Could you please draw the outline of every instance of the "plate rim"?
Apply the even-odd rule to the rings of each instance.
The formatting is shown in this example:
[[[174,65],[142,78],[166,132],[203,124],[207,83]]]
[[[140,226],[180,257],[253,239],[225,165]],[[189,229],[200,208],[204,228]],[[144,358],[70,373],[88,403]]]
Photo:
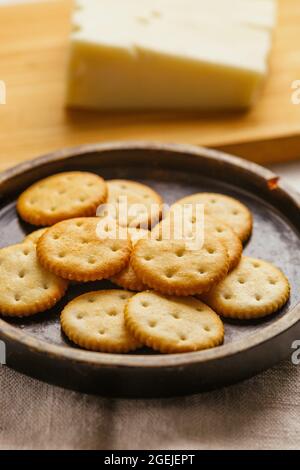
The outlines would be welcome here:
[[[21,344],[37,353],[74,362],[104,367],[157,368],[165,368],[180,367],[197,363],[209,362],[226,358],[247,351],[273,339],[291,328],[300,321],[300,301],[295,306],[287,311],[285,315],[277,320],[274,324],[267,326],[261,331],[250,334],[244,338],[215,348],[194,352],[161,355],[127,354],[126,355],[95,352],[52,344],[25,333],[21,330],[6,322],[4,317],[0,319],[0,330],[2,338]],[[75,147],[64,148],[24,162],[6,170],[0,174],[0,188],[4,182],[25,172],[49,163],[79,156],[84,154],[118,150],[154,150],[181,154],[185,153],[195,157],[207,158],[218,161],[222,161],[234,167],[241,168],[267,181],[277,179],[277,175],[272,171],[257,164],[229,154],[208,148],[182,144],[162,143],[143,141],[113,142],[86,144]],[[278,180],[277,187],[287,194],[300,210],[300,195],[286,183]]]

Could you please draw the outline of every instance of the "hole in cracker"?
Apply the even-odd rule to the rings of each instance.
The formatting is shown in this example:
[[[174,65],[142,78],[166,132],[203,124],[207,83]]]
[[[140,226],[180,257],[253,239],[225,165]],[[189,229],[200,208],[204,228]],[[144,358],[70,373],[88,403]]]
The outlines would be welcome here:
[[[60,257],[58,258],[63,258],[67,255],[66,254],[65,252],[60,252],[58,256]]]
[[[96,258],[94,257],[89,257],[88,262],[90,264],[95,264],[96,262]]]
[[[242,285],[246,283],[245,279],[243,278],[239,278],[238,280],[239,284],[243,284]]]
[[[26,249],[23,250],[23,254],[26,256],[29,255],[30,251],[30,250],[26,248]]]
[[[77,223],[76,221],[76,226],[79,227],[81,227],[83,224],[83,222],[79,221]]]
[[[204,329],[206,332],[210,332],[211,330],[211,328],[210,327],[206,325],[205,327],[204,325]]]
[[[79,199],[79,202],[85,202],[86,200],[87,199],[83,196],[82,195]]]
[[[225,293],[223,296],[224,299],[226,300],[230,300],[232,297],[232,295],[228,293]]]
[[[91,297],[88,299],[89,304],[90,303],[94,303],[95,302],[95,298]]]
[[[212,204],[216,204],[217,202],[217,200],[215,199],[211,199],[210,202]]]
[[[83,319],[84,315],[81,313],[79,313],[76,315],[77,319]]]
[[[19,278],[24,278],[25,275],[25,271],[23,270],[22,269],[19,273]]]
[[[177,272],[173,269],[169,269],[166,273],[166,277],[169,279],[173,278],[176,273]]]
[[[106,313],[110,316],[115,316],[119,313],[115,310],[117,309],[112,309],[110,310]]]
[[[59,239],[59,235],[58,234],[54,234],[53,237],[54,240],[58,240]]]
[[[233,210],[232,213],[233,215],[237,216],[239,213],[239,211],[237,210]]]
[[[121,294],[119,298],[122,300],[123,300],[127,299],[127,295],[125,294]]]
[[[255,297],[256,301],[261,301],[262,300],[262,296],[258,294],[257,293]]]
[[[206,272],[203,268],[199,268],[198,271],[200,275],[204,275]]]
[[[150,261],[154,258],[152,256],[148,255],[147,254],[144,258],[145,261]]]
[[[217,227],[216,229],[217,233],[223,233],[223,229],[221,227]]]
[[[203,312],[203,308],[202,307],[198,307],[195,309],[199,312]]]
[[[260,263],[258,262],[253,262],[252,264],[254,268],[259,268],[260,267]]]
[[[149,307],[149,303],[146,301],[142,301],[141,303],[142,307],[146,308]]]
[[[176,256],[179,257],[183,257],[184,255],[185,250],[183,249],[178,249],[176,252]]]
[[[105,334],[105,330],[103,329],[99,329],[98,332],[100,335],[104,335]]]
[[[44,284],[43,286],[44,290],[48,290],[49,289],[49,285],[48,284]]]
[[[180,315],[179,314],[175,312],[176,313],[172,313],[172,317],[175,319],[180,319]]]
[[[181,341],[186,341],[187,339],[186,335],[182,334],[179,336],[179,337]]]
[[[83,244],[88,244],[89,242],[90,241],[84,238],[81,240],[82,245]]]
[[[273,278],[269,279],[269,283],[272,285],[276,285],[277,281],[276,279],[271,279]]]
[[[123,184],[121,184],[120,187],[122,190],[126,190],[127,189],[127,185]]]
[[[19,302],[21,298],[20,294],[15,294],[15,298],[14,296],[16,302]]]
[[[94,186],[94,183],[93,182],[89,182],[88,181],[87,186],[90,187]]]
[[[157,321],[155,320],[150,320],[148,324],[149,326],[149,327],[153,328],[157,326]]]
[[[207,248],[207,253],[212,255],[213,254],[215,253],[215,249],[211,247]]]
[[[111,247],[111,251],[113,252],[117,252],[119,248],[118,246],[114,245]]]
[[[144,199],[148,199],[151,197],[147,194],[144,194],[143,197]]]
[[[57,207],[55,206],[53,206],[50,208],[51,212],[55,212],[57,209]]]

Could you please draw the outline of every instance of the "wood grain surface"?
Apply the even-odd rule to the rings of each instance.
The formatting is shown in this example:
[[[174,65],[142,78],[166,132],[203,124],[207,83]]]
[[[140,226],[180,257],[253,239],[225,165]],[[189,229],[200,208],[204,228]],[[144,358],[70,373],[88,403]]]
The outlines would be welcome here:
[[[280,8],[279,22],[275,35],[275,41],[271,61],[271,72],[260,101],[251,112],[224,114],[205,114],[184,112],[134,113],[102,113],[67,110],[64,105],[66,69],[72,0],[58,0],[44,3],[0,7],[0,79],[5,82],[7,90],[7,104],[0,106],[0,170],[26,159],[63,147],[92,142],[116,140],[150,140],[196,144],[225,150],[262,163],[294,159],[300,156],[300,105],[293,105],[291,100],[292,92],[291,85],[294,80],[300,79],[300,0],[279,0]]]

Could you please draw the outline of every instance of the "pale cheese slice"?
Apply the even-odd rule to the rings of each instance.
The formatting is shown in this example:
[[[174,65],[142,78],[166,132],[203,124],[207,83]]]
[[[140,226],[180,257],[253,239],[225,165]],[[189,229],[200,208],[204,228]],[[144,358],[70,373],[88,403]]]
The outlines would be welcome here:
[[[169,0],[103,0],[80,0],[81,4],[75,15],[74,21],[77,26],[72,36],[68,90],[68,105],[80,107],[102,109],[222,109],[244,108],[253,104],[267,72],[268,58],[271,46],[271,34],[268,28],[258,27],[253,28],[238,22],[234,23],[215,21],[194,21],[195,13],[185,17],[191,19],[190,24],[170,14]],[[183,0],[189,5],[200,10],[201,0]],[[258,4],[271,3],[271,0],[250,0]],[[224,2],[234,2],[234,0],[209,0],[213,3]],[[158,7],[166,8],[166,14],[158,14]],[[181,0],[172,0],[176,11],[175,5],[183,5]],[[154,5],[149,13],[149,2]],[[246,4],[248,0],[239,0]]]

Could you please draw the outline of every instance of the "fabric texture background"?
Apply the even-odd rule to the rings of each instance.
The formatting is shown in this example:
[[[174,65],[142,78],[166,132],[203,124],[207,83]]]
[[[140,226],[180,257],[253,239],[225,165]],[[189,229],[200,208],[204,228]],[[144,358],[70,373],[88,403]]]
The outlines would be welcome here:
[[[300,449],[300,366],[294,366],[288,360],[276,367],[243,383],[209,393],[180,398],[157,400],[123,400],[104,398],[77,393],[48,385],[15,372],[4,366],[0,366],[0,449],[82,449],[123,450],[196,449]]]

